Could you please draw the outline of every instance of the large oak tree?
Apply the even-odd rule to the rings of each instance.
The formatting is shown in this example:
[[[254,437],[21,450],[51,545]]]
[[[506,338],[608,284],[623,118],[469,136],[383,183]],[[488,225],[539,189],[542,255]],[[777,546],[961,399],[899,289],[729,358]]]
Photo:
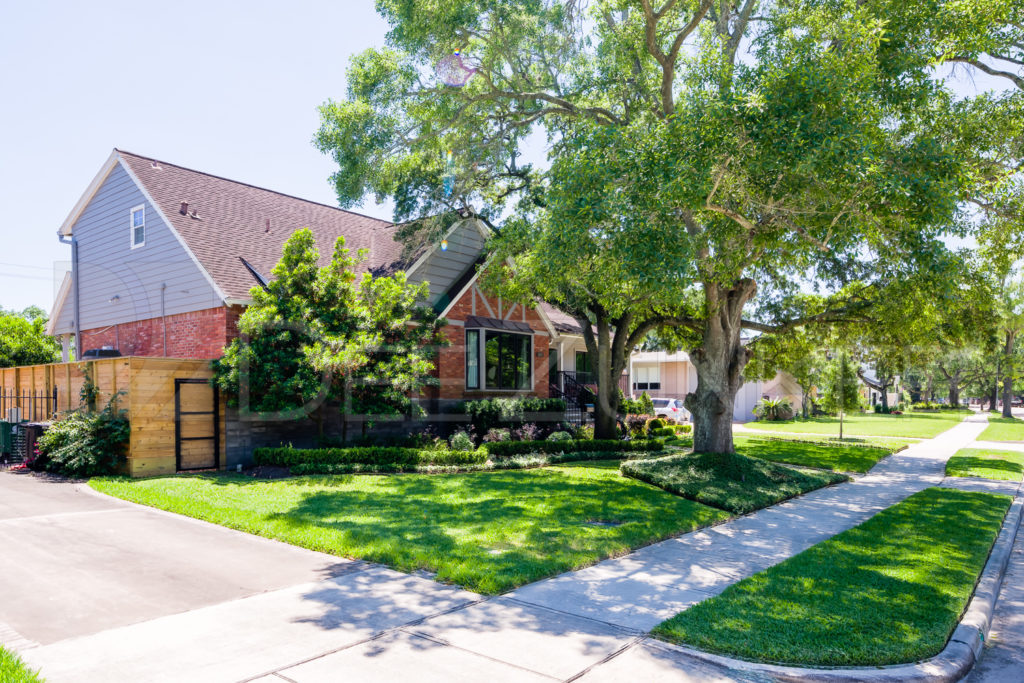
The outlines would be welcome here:
[[[316,143],[340,164],[334,179],[341,203],[353,205],[369,194],[391,198],[411,240],[437,240],[446,223],[426,217],[475,214],[496,229],[486,283],[510,297],[551,302],[579,320],[598,373],[597,435],[611,434],[617,405],[616,381],[632,349],[651,330],[672,328],[689,350],[698,372],[698,387],[685,399],[695,421],[694,447],[700,451],[731,452],[733,403],[751,352],[743,331],[767,335],[821,323],[862,319],[883,286],[913,277],[945,260],[942,236],[952,222],[970,174],[942,117],[952,98],[927,72],[931,61],[904,58],[915,37],[901,35],[894,50],[886,3],[833,0],[827,2],[698,0],[559,2],[552,0],[380,0],[377,7],[391,24],[388,48],[358,54],[349,69],[347,98],[325,104]],[[545,164],[525,164],[523,155],[540,135],[547,140]],[[464,69],[464,87],[445,85],[436,74],[439,63],[448,71]]]

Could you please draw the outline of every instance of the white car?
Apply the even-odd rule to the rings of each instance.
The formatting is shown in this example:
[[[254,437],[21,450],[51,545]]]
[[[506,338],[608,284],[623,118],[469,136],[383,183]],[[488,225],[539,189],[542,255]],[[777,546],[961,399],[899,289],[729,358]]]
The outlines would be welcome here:
[[[653,398],[654,412],[657,417],[672,418],[679,422],[690,421],[690,414],[683,406],[683,402],[681,399],[669,398]]]

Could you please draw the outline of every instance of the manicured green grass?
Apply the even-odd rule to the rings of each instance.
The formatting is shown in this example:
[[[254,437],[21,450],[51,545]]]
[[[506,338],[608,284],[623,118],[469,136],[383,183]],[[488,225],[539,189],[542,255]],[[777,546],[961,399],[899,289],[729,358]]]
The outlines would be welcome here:
[[[828,472],[801,470],[738,454],[690,454],[686,454],[623,462],[620,468],[623,474],[645,481],[680,496],[738,514],[744,514],[821,487],[847,480],[844,475]]]
[[[31,671],[18,656],[0,646],[0,680],[4,683],[43,683],[44,679],[36,672]]]
[[[942,411],[936,412],[907,413],[902,415],[868,414],[847,415],[844,419],[844,435],[867,436],[932,438],[954,426],[968,415],[970,411]],[[752,429],[780,432],[839,435],[839,417],[817,417],[777,422],[758,421],[747,424]]]
[[[120,478],[92,479],[90,485],[104,493],[320,551],[387,564],[405,572],[423,568],[437,573],[439,578],[483,593],[496,593],[561,572],[576,569],[646,544],[728,518],[727,514],[618,475],[617,462],[583,463],[541,469],[448,475],[378,475],[312,476],[262,482],[238,475],[194,475],[135,480]]]
[[[1024,452],[988,449],[961,449],[946,462],[946,476],[961,477],[977,477],[990,479],[1014,481],[1021,481],[1024,474]]]
[[[752,660],[819,666],[881,665],[911,662],[934,656],[943,649],[971,595],[1012,498],[1005,496],[932,487],[916,494],[859,525],[726,589],[721,595],[698,604],[656,627],[656,636],[705,650]]]
[[[823,440],[770,438],[745,436],[739,435],[734,440],[737,452],[744,455],[781,463],[844,472],[864,473],[871,469],[878,461],[907,445],[907,441],[892,443],[886,446]]]
[[[1024,420],[1016,418],[990,417],[988,426],[978,438],[978,440],[993,441],[1020,441],[1024,442]]]

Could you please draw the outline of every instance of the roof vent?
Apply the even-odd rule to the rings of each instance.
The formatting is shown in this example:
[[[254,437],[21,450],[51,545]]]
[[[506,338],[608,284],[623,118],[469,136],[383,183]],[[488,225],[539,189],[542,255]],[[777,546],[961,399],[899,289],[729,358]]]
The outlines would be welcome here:
[[[194,219],[201,220],[201,216],[198,214],[197,210],[193,209],[188,215],[192,218]]]
[[[266,219],[265,229],[265,233],[269,233],[270,231],[270,218]]]
[[[154,169],[158,170],[162,170],[160,165],[159,164],[156,160],[152,160],[151,163],[151,167]]]
[[[188,215],[188,202],[184,201],[182,201],[180,207],[180,213],[183,215]]]

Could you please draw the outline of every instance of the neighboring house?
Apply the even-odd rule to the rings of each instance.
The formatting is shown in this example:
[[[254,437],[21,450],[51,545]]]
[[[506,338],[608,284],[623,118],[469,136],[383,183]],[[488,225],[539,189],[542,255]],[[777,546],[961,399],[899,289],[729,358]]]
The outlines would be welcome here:
[[[697,388],[697,372],[686,352],[640,351],[631,355],[629,374],[632,378],[632,394],[637,395],[645,391],[652,397],[666,397],[683,398]],[[744,422],[755,419],[754,409],[758,401],[764,398],[788,397],[795,407],[800,406],[800,388],[790,375],[781,372],[769,381],[747,381],[737,393],[734,406],[734,420]]]
[[[404,270],[411,281],[429,283],[429,305],[450,322],[445,332],[452,345],[439,351],[437,400],[520,394],[547,396],[552,385],[560,386],[559,372],[576,372],[578,362],[588,366],[580,328],[571,318],[547,306],[529,308],[484,295],[477,284],[477,266],[482,262],[486,228],[475,219],[456,224],[441,242],[409,254],[395,238],[396,228],[392,223],[115,149],[58,231],[60,239],[72,245],[72,271],[61,286],[46,331],[62,340],[66,355],[74,336],[76,349],[85,351],[108,347],[124,355],[214,359],[237,334],[237,320],[251,300],[249,290],[269,277],[288,237],[300,228],[310,228],[316,237],[322,263],[328,263],[337,237],[344,236],[349,249],[367,249],[368,259],[359,268],[381,276]]]

